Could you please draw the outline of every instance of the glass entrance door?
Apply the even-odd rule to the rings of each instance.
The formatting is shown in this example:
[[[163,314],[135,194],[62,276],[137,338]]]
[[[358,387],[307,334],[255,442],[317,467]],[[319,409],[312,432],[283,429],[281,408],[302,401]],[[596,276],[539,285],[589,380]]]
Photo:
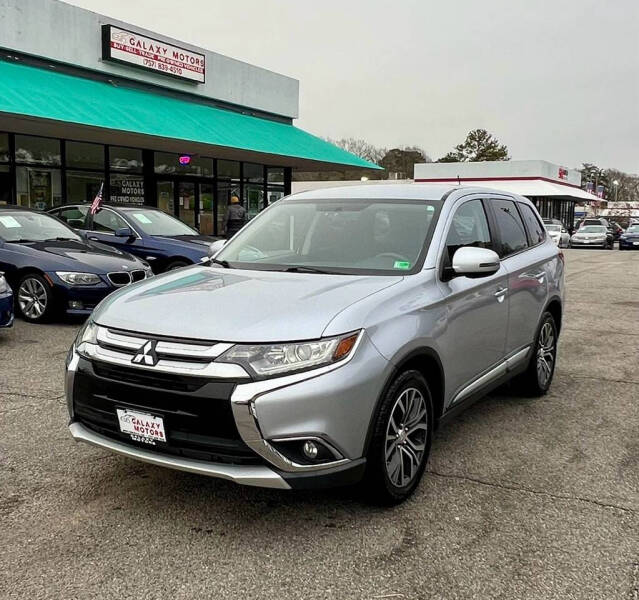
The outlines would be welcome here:
[[[194,228],[198,228],[198,216],[199,212],[198,199],[199,194],[198,186],[195,182],[187,181],[177,181],[177,188],[178,202],[177,209],[178,207],[177,215],[179,219],[188,225]]]
[[[212,183],[198,183],[199,191],[199,229],[201,234],[206,235],[214,235],[214,188]]]
[[[175,215],[174,188],[174,181],[157,181],[157,205],[159,209],[171,215]]]

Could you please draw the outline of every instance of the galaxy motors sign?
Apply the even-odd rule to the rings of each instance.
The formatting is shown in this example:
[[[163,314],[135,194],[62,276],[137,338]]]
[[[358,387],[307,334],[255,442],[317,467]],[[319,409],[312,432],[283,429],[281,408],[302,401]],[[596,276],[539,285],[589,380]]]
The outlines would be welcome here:
[[[111,25],[102,25],[102,59],[127,64],[180,79],[198,83],[205,83],[205,56],[201,54]]]

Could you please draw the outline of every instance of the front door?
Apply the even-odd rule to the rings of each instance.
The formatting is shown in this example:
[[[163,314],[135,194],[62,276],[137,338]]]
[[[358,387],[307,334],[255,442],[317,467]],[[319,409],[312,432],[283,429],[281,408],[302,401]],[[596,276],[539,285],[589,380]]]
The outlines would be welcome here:
[[[212,183],[179,178],[170,180],[158,180],[156,185],[157,193],[157,205],[159,209],[178,218],[185,223],[206,235],[214,235],[215,201],[214,187]]]
[[[186,224],[196,229],[199,229],[199,186],[196,182],[181,180],[177,180],[177,194],[178,198],[177,207],[177,217]]]

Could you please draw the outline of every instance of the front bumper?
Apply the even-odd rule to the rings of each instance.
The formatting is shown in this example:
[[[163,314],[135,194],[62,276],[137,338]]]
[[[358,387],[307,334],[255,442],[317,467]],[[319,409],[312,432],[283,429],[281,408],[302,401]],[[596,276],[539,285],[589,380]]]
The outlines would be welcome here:
[[[70,431],[76,440],[90,443],[132,458],[167,467],[230,480],[240,484],[285,489],[328,487],[353,483],[362,478],[365,466],[364,452],[367,435],[379,393],[392,368],[363,333],[350,360],[312,371],[264,381],[236,384],[230,398],[231,410],[240,438],[254,453],[260,464],[229,464],[170,455],[117,440],[92,429],[74,417],[74,378],[81,360],[73,348],[69,355],[65,384],[68,407],[71,415]],[[319,440],[334,452],[334,461],[303,465],[286,456],[275,447],[279,444],[309,438]]]
[[[624,239],[620,238],[619,240],[619,244],[620,248],[627,249],[632,249],[639,250],[639,238],[629,239]]]
[[[11,292],[7,294],[0,295],[0,328],[7,328],[13,326],[14,316],[13,306],[14,304],[13,295]]]
[[[605,248],[608,244],[608,240],[591,242],[583,240],[571,240],[569,245],[573,248],[581,247],[600,248]]]

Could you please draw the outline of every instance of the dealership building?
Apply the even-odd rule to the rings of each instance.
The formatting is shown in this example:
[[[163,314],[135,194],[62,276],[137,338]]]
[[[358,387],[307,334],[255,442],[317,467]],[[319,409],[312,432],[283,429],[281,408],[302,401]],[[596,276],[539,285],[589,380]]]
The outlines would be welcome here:
[[[560,219],[568,228],[574,224],[576,203],[598,201],[597,197],[581,189],[581,173],[577,170],[571,169],[542,160],[513,160],[508,161],[436,163],[415,164],[414,178],[416,183],[450,183],[464,185],[475,185],[517,194],[527,197],[534,202],[542,217]]]
[[[290,191],[292,170],[329,170],[375,166],[292,125],[299,112],[299,82],[294,79],[55,0],[2,0],[0,20],[0,203],[43,209],[67,203],[91,202],[101,187],[106,201],[156,206],[208,234],[219,234],[231,194],[238,195],[251,216]]]

